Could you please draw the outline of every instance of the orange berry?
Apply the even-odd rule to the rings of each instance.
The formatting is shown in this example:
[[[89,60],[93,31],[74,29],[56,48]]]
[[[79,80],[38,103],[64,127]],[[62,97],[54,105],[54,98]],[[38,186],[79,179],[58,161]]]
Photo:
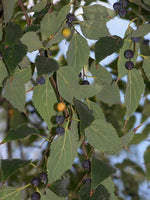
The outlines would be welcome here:
[[[57,110],[60,111],[64,111],[64,110],[66,106],[64,103],[61,102],[57,104]]]
[[[66,38],[70,36],[71,34],[71,29],[67,28],[64,28],[62,31],[63,36]]]

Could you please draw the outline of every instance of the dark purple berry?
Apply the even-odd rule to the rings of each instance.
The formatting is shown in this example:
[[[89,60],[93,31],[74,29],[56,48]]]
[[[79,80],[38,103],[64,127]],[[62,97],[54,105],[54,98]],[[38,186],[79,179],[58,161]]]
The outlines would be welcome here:
[[[41,77],[36,80],[36,84],[38,84],[43,85],[45,82],[45,78],[43,77]]]
[[[36,192],[33,192],[31,196],[31,199],[34,200],[40,200],[41,196],[40,193]]]
[[[90,170],[90,167],[91,165],[89,160],[84,160],[82,164],[82,168],[86,170]]]
[[[65,130],[63,127],[57,127],[55,133],[62,136],[63,134],[64,136]]]
[[[88,178],[84,180],[84,184],[88,183],[91,184],[91,178]]]
[[[127,61],[125,64],[126,69],[131,70],[134,68],[134,63],[131,61]]]
[[[81,84],[82,85],[89,85],[89,81],[85,80],[83,80]]]
[[[82,77],[82,73],[80,71],[79,78],[81,78]]]
[[[140,37],[133,37],[130,39],[134,42],[139,42],[140,41]]]
[[[69,13],[66,17],[66,18],[68,22],[72,22],[76,20],[75,15],[71,13]]]
[[[113,4],[113,8],[115,11],[119,11],[122,7],[121,3],[117,2]]]
[[[58,115],[57,117],[56,115],[55,122],[58,124],[62,124],[64,121],[64,116],[60,115]]]
[[[40,184],[40,180],[39,177],[33,177],[31,181],[31,184],[36,187],[37,186]]]
[[[46,49],[44,52],[44,56],[47,57],[51,56],[52,54],[53,53],[49,50],[47,51]]]
[[[119,11],[119,16],[121,17],[125,17],[127,13],[126,9],[125,8],[121,8]]]
[[[48,177],[46,172],[41,172],[43,173],[40,173],[39,177],[40,181],[46,183],[48,181]]]
[[[145,45],[149,44],[149,40],[148,39],[144,39],[143,42],[144,46]]]
[[[124,53],[125,58],[129,59],[133,58],[134,54],[135,53],[131,50],[126,50]]]

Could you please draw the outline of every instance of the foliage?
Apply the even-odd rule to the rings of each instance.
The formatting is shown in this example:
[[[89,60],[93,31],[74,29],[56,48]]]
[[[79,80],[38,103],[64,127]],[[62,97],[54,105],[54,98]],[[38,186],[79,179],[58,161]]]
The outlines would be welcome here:
[[[92,4],[95,0],[87,0],[83,6],[80,0],[61,0],[56,3],[51,0],[34,0],[31,8],[28,0],[0,0],[0,6],[0,114],[1,124],[5,123],[0,143],[0,147],[7,146],[7,159],[1,159],[0,164],[0,200],[6,199],[27,200],[31,199],[31,194],[36,191],[40,194],[42,200],[59,200],[64,199],[73,200],[77,199],[82,200],[114,200],[121,199],[120,194],[130,196],[134,199],[141,199],[138,190],[139,184],[146,180],[150,181],[150,146],[146,149],[143,157],[146,171],[134,162],[128,159],[112,167],[109,161],[110,155],[116,155],[121,151],[130,151],[130,146],[138,144],[148,138],[149,130],[149,125],[145,126],[143,132],[136,134],[137,129],[141,126],[140,124],[147,120],[150,115],[149,89],[150,73],[150,49],[149,42],[145,41],[145,35],[149,33],[150,27],[150,4],[148,0],[129,0],[126,10],[124,18],[134,22],[137,29],[133,30],[129,24],[123,38],[118,35],[111,35],[106,24],[119,13],[98,3]],[[42,181],[38,187],[34,187],[31,183],[31,178],[39,176],[40,172],[47,172],[48,180]],[[116,59],[107,66],[101,66],[100,61],[114,53],[118,53]],[[37,146],[42,153],[35,159],[30,149],[30,156],[22,149],[26,148],[31,149]],[[122,191],[115,184],[116,170],[120,170],[120,177],[124,187]],[[28,57],[28,52],[38,51],[35,62],[31,62]],[[142,116],[137,128],[134,127],[136,111]],[[124,55],[125,50],[133,51],[133,58],[129,59]],[[59,43],[65,40],[65,53],[59,49]],[[81,163],[87,159],[89,164],[89,169],[83,169]],[[62,116],[62,123],[55,123],[56,116]],[[78,8],[83,9],[82,20],[78,15]],[[129,60],[133,62],[133,69],[126,67]],[[60,101],[64,105],[62,110],[57,106]],[[14,156],[16,150],[20,151],[20,157]],[[140,41],[134,42],[133,37],[140,37]],[[125,7],[126,0],[122,0],[121,6]],[[56,135],[56,130],[59,126],[61,131]],[[93,42],[93,46],[89,46],[89,39]],[[81,84],[84,80],[88,80],[85,84]],[[124,96],[124,101],[119,99]],[[105,0],[100,2],[109,3]],[[141,98],[144,103],[141,104]]]

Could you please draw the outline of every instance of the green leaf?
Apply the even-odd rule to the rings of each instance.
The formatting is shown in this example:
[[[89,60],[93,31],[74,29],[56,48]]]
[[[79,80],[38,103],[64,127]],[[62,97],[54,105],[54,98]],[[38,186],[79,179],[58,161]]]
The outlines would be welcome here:
[[[80,200],[90,200],[90,194],[91,184],[89,183],[85,183],[80,190],[80,195],[79,193],[80,197]]]
[[[27,46],[29,52],[30,52],[34,51],[43,47],[43,46],[36,33],[34,32],[28,32],[26,33],[22,36],[21,41],[23,43]]]
[[[132,36],[133,37],[139,37],[144,36],[150,32],[150,24],[148,23],[146,24],[144,24],[140,26],[137,30],[133,31]]]
[[[5,182],[7,178],[15,172],[20,168],[22,168],[30,163],[32,161],[28,160],[14,159],[2,159],[1,162],[1,166],[3,178],[3,182]]]
[[[30,62],[28,57],[26,55],[20,63],[19,62],[19,67],[23,69],[23,68],[27,68],[30,67]]]
[[[140,100],[141,96],[144,91],[145,86],[144,85],[143,78],[142,78],[140,73],[135,69],[129,71],[128,76],[127,84],[125,96],[126,112],[126,119],[128,120],[131,114],[135,111],[138,106],[138,104]]]
[[[47,0],[41,0],[41,1],[34,6],[33,6],[31,10],[35,11],[33,12],[38,12],[45,8],[45,7],[47,4]]]
[[[43,56],[37,56],[35,63],[36,64],[38,76],[40,76],[44,74],[48,74],[54,72],[58,70],[59,66],[58,64],[54,59],[45,57]]]
[[[27,47],[18,40],[18,41],[13,44],[12,44],[9,46],[8,46],[3,43],[2,46],[2,54],[4,58],[5,63],[6,63],[9,70],[10,74],[13,74],[16,68],[19,63],[19,61],[20,63],[25,55],[26,55],[27,51]]]
[[[3,96],[16,108],[21,111],[24,111],[25,101],[25,89],[24,82],[17,76],[13,76],[15,77],[8,78],[5,85],[4,90],[4,92]]]
[[[71,103],[73,99],[74,98],[78,99],[83,98],[88,98],[93,96],[97,94],[102,88],[103,87],[96,84],[92,85],[79,85],[79,81],[78,74],[72,67],[68,67],[68,66],[66,67],[61,67],[57,72],[57,79],[58,89],[61,96],[66,100]]]
[[[24,82],[24,84],[28,83],[31,78],[32,74],[31,69],[31,67],[27,67],[22,69],[17,69],[15,72],[14,76],[19,78],[23,81],[21,82]]]
[[[8,73],[5,65],[3,61],[1,59],[0,61],[0,86],[2,86],[2,83],[4,79],[8,76]]]
[[[145,105],[143,110],[143,114],[147,116],[150,116],[150,103],[149,103]]]
[[[103,37],[109,34],[105,21],[101,21],[101,24],[99,20],[93,20],[89,19],[91,20],[86,20],[82,22],[80,22],[80,24],[81,30],[84,36],[89,39],[97,40],[101,37]]]
[[[144,154],[144,161],[146,169],[147,175],[147,181],[149,181],[150,179],[150,146],[148,146]]]
[[[16,128],[17,129],[12,129],[8,132],[6,136],[2,142],[2,144],[8,142],[21,139],[31,135],[38,135],[40,134],[39,130],[31,127],[28,127],[28,126],[24,124],[25,125],[22,125]]]
[[[0,190],[0,200],[20,200],[22,198],[21,191],[16,188],[8,186],[3,186]]]
[[[100,184],[100,183],[110,176],[114,173],[116,172],[116,170],[106,163],[102,161],[95,156],[92,156],[91,169],[91,176],[92,178],[91,187],[94,191]]]
[[[54,34],[55,34],[56,31],[58,26],[57,18],[55,13],[51,12],[52,13],[47,13],[43,18],[41,21],[40,30],[41,28],[42,40],[44,40],[48,38],[48,37]]]
[[[143,68],[146,75],[149,81],[150,81],[150,55],[149,57],[145,57],[143,63],[142,68]]]
[[[16,2],[18,1],[16,0],[10,0],[12,1],[8,0],[2,0],[3,7],[4,11],[4,22],[6,23],[10,22],[9,21],[12,17]]]
[[[84,130],[84,129],[90,125],[94,119],[93,113],[92,112],[85,103],[82,102],[76,99],[74,102],[75,107],[76,107],[78,115],[79,115],[80,123],[80,128],[81,134]]]
[[[68,127],[66,124],[65,133],[63,136],[59,136],[56,140],[55,139],[51,145],[50,152],[50,156],[48,159],[47,167],[48,171],[48,178],[51,183],[59,179],[62,174],[67,170],[70,169],[76,156],[77,156],[77,150],[80,144],[78,140],[78,128],[77,130],[78,123],[75,121],[73,121],[71,127],[71,129],[68,129]]]
[[[56,111],[54,109],[54,105],[57,101],[57,98],[53,88],[50,82],[48,77],[46,78],[45,76],[45,84],[36,86],[33,91],[33,103],[35,107],[39,113],[40,115],[46,123],[50,131],[52,127],[53,126],[51,122],[51,117],[56,115]]]
[[[130,1],[136,4],[140,7],[143,8],[149,12],[150,12],[150,8],[148,7],[143,3],[139,0],[132,0]]]
[[[115,193],[115,185],[111,178],[110,176],[109,178],[105,179],[101,184],[105,186],[105,189],[106,187],[110,195],[110,199],[113,200],[117,200],[119,199],[115,196],[114,191]]]
[[[116,151],[122,146],[120,140],[116,131],[113,126],[109,123],[108,123],[103,120],[97,119],[99,120],[94,120],[91,125],[87,128],[85,130],[85,134],[88,141],[93,147],[100,151],[105,152],[111,152]]]
[[[22,30],[20,25],[13,23],[9,23],[7,27],[6,28],[5,33],[6,31],[5,41],[5,45],[8,45],[13,44],[19,40],[21,38],[22,34]]]
[[[98,40],[95,45],[95,53],[96,61],[98,64],[101,60],[115,52],[116,52],[122,47],[123,43],[123,39],[119,38],[121,37],[115,36],[111,37],[107,36],[108,37],[103,37]]]
[[[55,193],[48,189],[46,191],[46,195],[42,194],[44,195],[41,195],[41,200],[66,200],[66,198],[57,196]]]
[[[134,44],[131,40],[131,35],[129,34],[133,31],[132,30],[130,27],[126,32],[127,39],[125,39],[122,47],[119,52],[119,56],[117,66],[118,64],[118,77],[119,79],[128,74],[128,70],[126,69],[125,64],[127,61],[127,60],[124,55],[124,52],[129,49],[134,49]],[[134,54],[134,57],[131,59],[130,59],[135,65],[138,56],[137,54]],[[138,52],[139,46],[138,42],[137,44],[136,42],[135,51],[136,52]]]
[[[99,199],[104,200],[110,200],[109,196],[110,198],[110,196],[109,192],[107,190],[104,186],[100,184],[96,189],[94,193],[91,198],[91,200],[101,200]]]
[[[76,71],[79,73],[84,66],[85,65],[87,65],[90,51],[87,41],[82,36],[78,34],[74,34],[70,42],[70,43],[67,53],[67,59],[69,66],[71,66]]]
[[[135,135],[134,131],[132,130],[130,131],[120,138],[121,141],[123,146],[128,146],[129,143],[134,139]]]
[[[88,99],[86,99],[86,103],[89,108],[89,109],[93,111],[94,119],[96,120],[97,119],[104,120],[105,118],[105,117],[101,108],[99,104],[98,106],[98,104],[93,102]]]
[[[118,85],[114,84],[116,83],[115,82],[108,84],[106,84],[104,85],[102,90],[97,94],[97,99],[105,103],[112,104],[119,104],[120,102],[120,94]]]

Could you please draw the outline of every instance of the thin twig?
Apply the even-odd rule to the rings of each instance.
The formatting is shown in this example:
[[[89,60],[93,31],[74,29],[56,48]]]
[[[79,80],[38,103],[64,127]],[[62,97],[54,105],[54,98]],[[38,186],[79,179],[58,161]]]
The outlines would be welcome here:
[[[24,13],[27,23],[27,24],[29,27],[31,23],[29,18],[26,12],[26,10],[22,2],[22,0],[19,0],[19,4],[21,8]]]

